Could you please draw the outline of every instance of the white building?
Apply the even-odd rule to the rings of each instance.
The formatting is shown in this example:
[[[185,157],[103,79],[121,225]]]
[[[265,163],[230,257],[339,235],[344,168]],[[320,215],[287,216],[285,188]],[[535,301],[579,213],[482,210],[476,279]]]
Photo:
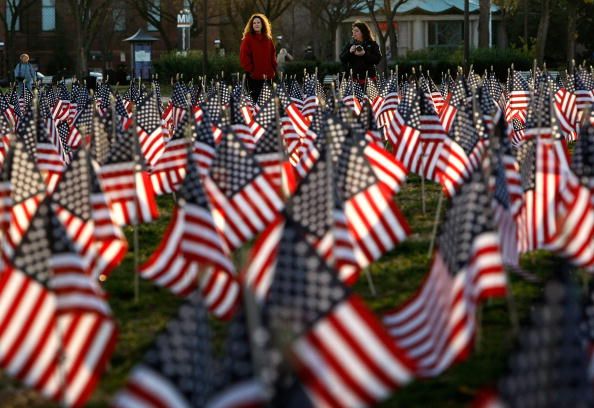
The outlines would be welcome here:
[[[397,29],[398,41],[398,56],[405,56],[410,50],[419,50],[430,47],[454,47],[463,45],[464,4],[464,0],[410,0],[398,8],[394,23]],[[375,29],[370,13],[361,13],[363,14],[346,19],[337,31],[336,52],[337,59],[343,46],[351,37],[351,24],[356,20],[366,21],[374,31]],[[478,40],[479,0],[470,0],[470,40],[471,48],[478,46]],[[491,43],[494,47],[497,43],[498,33],[500,27],[500,10],[498,6],[491,4]],[[376,15],[379,21],[384,20],[382,31],[386,31],[387,26],[384,16],[378,13]]]

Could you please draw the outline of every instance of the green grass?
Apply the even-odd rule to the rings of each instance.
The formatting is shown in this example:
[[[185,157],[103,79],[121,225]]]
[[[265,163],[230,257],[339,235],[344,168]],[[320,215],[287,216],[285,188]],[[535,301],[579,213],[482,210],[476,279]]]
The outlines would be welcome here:
[[[134,273],[133,230],[127,227],[126,232],[130,245],[130,251],[118,269],[112,273],[105,285],[120,331],[117,346],[109,367],[89,403],[90,407],[105,407],[116,391],[123,386],[130,369],[139,361],[157,334],[174,314],[182,301],[150,283],[141,280],[139,286],[139,302],[134,301]],[[480,331],[472,355],[466,361],[456,365],[437,378],[431,380],[417,381],[394,393],[381,407],[460,407],[469,403],[479,389],[494,383],[504,370],[507,356],[514,345],[515,337],[510,320],[509,307],[506,299],[492,300],[482,306]],[[409,223],[413,232],[410,238],[369,268],[377,291],[377,296],[372,296],[364,275],[354,288],[378,314],[389,310],[400,304],[416,291],[428,270],[430,259],[428,251],[439,194],[439,186],[426,182],[426,213],[422,212],[420,179],[413,176],[395,199]],[[161,216],[157,222],[139,227],[139,263],[145,262],[156,247],[170,219],[174,201],[168,196],[158,199]],[[0,374],[0,407],[56,407],[38,398],[33,392],[20,389],[19,385]],[[513,298],[521,321],[526,320],[532,303],[540,296],[541,284],[530,284],[511,274]],[[553,271],[553,257],[547,253],[539,252],[522,258],[522,267],[544,279]],[[220,333],[224,328],[222,324],[215,322],[215,332]]]

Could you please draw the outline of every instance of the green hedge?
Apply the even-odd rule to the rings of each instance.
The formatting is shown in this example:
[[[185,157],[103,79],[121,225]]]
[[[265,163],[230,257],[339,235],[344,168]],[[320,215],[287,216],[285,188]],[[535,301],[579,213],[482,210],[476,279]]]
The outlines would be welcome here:
[[[308,73],[314,73],[317,67],[318,73],[318,77],[321,78],[329,74],[335,74],[340,73],[343,69],[342,63],[333,61],[325,62],[301,60],[296,60],[286,63],[284,74],[290,76],[296,75],[299,80],[303,77],[304,69]]]
[[[190,51],[186,56],[173,52],[161,55],[160,59],[154,62],[154,67],[160,78],[166,81],[178,74],[183,74],[184,79],[195,78],[204,75],[203,69],[203,55],[201,51]],[[238,56],[234,54],[229,54],[223,57],[210,55],[208,57],[207,77],[214,77],[220,75],[223,70],[226,76],[236,72],[240,72],[241,70]]]
[[[203,75],[202,64],[202,51],[191,51],[185,56],[173,52],[161,55],[160,59],[154,62],[155,71],[164,82],[168,82],[170,78],[174,77],[178,74],[183,74],[184,79],[192,78],[196,78]],[[335,74],[342,71],[342,65],[338,62],[326,62],[297,60],[289,62],[285,65],[285,74],[290,76],[297,75],[298,78],[302,78],[305,69],[308,73],[314,73],[317,66],[319,78],[323,78],[326,74]],[[209,55],[208,61],[207,76],[210,78],[221,75],[223,70],[226,77],[237,72],[242,72],[239,61],[239,57],[234,54],[230,54],[223,57]]]
[[[413,67],[417,69],[422,65],[423,72],[430,71],[435,80],[439,80],[441,73],[450,70],[453,74],[463,62],[463,52],[461,48],[453,49],[436,48],[410,52],[404,58],[400,57],[388,68],[393,69],[398,64],[399,73],[410,73]],[[513,62],[515,68],[519,70],[529,70],[532,66],[533,59],[530,54],[520,49],[475,49],[471,51],[470,62],[478,74],[492,67],[500,79],[506,79],[508,69]],[[183,74],[185,79],[203,76],[201,51],[190,51],[186,57],[175,52],[164,54],[154,64],[155,70],[164,81],[168,81],[177,74]],[[329,74],[336,74],[342,72],[343,68],[341,62],[329,61],[325,62],[302,60],[296,60],[286,63],[284,74],[290,76],[296,76],[300,79],[305,71],[312,74],[317,67],[319,79]],[[220,75],[223,70],[226,77],[237,72],[242,72],[237,54],[230,54],[223,57],[219,56],[209,55],[207,72],[207,76],[211,78]]]
[[[441,73],[449,70],[454,74],[458,66],[463,65],[463,50],[459,48],[455,49],[434,48],[419,51],[409,52],[405,58],[399,57],[390,67],[392,70],[397,64],[399,73],[411,72],[412,68],[418,69],[420,65],[425,73],[428,69],[434,79],[439,79]],[[472,49],[470,55],[470,63],[473,67],[475,72],[482,74],[486,70],[490,70],[491,66],[500,79],[505,79],[507,76],[507,71],[513,62],[515,70],[529,70],[532,66],[533,59],[531,55],[519,49]]]

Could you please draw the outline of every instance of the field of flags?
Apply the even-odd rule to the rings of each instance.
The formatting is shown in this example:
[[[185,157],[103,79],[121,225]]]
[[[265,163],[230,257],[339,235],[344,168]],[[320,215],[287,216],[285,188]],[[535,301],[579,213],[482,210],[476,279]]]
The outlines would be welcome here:
[[[340,75],[327,87],[314,75],[284,78],[273,86],[266,85],[255,102],[239,81],[174,82],[169,103],[162,104],[159,82],[131,82],[122,94],[105,82],[93,94],[82,83],[47,85],[32,92],[21,84],[0,97],[0,372],[62,406],[85,406],[104,375],[109,376],[110,359],[118,346],[118,328],[105,287],[129,251],[138,251],[138,235],[129,243],[123,231],[159,220],[157,196],[170,196],[172,217],[158,245],[136,272],[141,278],[184,300],[181,307],[130,372],[124,386],[110,400],[113,407],[226,407],[269,406],[361,407],[379,404],[412,382],[440,376],[473,354],[480,326],[479,308],[493,299],[509,296],[509,271],[532,276],[520,267],[520,256],[542,250],[555,254],[559,270],[551,282],[540,282],[543,300],[533,308],[500,382],[476,396],[476,406],[594,406],[594,290],[576,286],[577,271],[594,273],[594,75],[591,68],[580,66],[556,77],[536,67],[529,75],[511,70],[503,83],[493,72],[443,75],[438,86],[428,74],[390,74],[362,84]],[[353,288],[384,255],[394,253],[416,231],[396,202],[410,176],[440,186],[440,193],[429,269],[411,297],[378,315]],[[215,352],[213,320],[226,328],[221,352]]]

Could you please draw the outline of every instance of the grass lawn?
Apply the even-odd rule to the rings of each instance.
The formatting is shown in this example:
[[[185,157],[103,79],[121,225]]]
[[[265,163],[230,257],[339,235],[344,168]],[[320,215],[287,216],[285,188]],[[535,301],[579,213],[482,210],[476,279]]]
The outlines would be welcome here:
[[[142,357],[156,335],[175,312],[181,300],[145,281],[140,281],[140,297],[138,302],[134,301],[134,269],[132,229],[128,228],[126,232],[130,245],[130,250],[121,266],[110,276],[105,285],[113,311],[119,325],[120,333],[116,349],[110,364],[90,402],[91,407],[106,407],[112,395],[124,384],[129,371]],[[474,352],[468,360],[454,367],[436,379],[415,382],[393,394],[392,398],[382,404],[383,407],[461,407],[472,400],[477,390],[496,381],[505,368],[506,356],[513,347],[515,338],[510,321],[507,299],[490,301],[481,308],[481,325]],[[426,184],[426,213],[422,212],[420,179],[413,176],[395,199],[414,230],[412,236],[370,268],[378,295],[372,296],[364,275],[355,287],[355,291],[364,297],[375,311],[384,312],[402,303],[418,288],[429,267],[428,249],[440,188],[434,184]],[[153,224],[141,226],[139,230],[140,263],[144,262],[156,247],[170,219],[173,202],[170,196],[159,198],[161,218]],[[18,385],[0,374],[0,407],[55,407],[40,399],[33,392],[20,389]],[[530,284],[512,273],[511,278],[513,297],[521,322],[527,318],[532,302],[540,296],[542,284]],[[522,266],[543,279],[552,272],[553,259],[547,252],[527,255],[522,260]],[[220,333],[224,326],[214,322],[215,332]]]

